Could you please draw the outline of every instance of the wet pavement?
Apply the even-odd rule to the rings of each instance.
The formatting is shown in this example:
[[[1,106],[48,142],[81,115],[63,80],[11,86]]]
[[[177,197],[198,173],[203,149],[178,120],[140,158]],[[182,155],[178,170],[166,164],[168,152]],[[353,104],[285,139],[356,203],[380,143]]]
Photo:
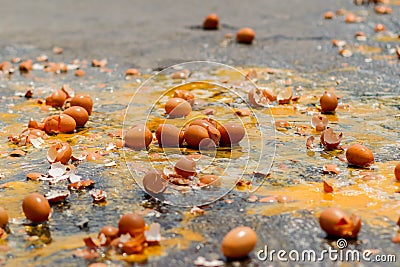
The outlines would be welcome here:
[[[128,1],[22,1],[14,2],[0,1],[0,62],[16,57],[33,59],[42,54],[47,54],[52,62],[69,62],[75,58],[88,60],[108,58],[107,68],[101,69],[88,67],[86,77],[74,77],[73,71],[58,76],[34,70],[33,75],[23,76],[16,72],[11,79],[1,78],[1,158],[0,204],[11,210],[13,221],[8,239],[9,250],[1,253],[0,263],[9,266],[86,266],[93,262],[104,261],[111,265],[178,266],[193,266],[197,257],[225,260],[219,248],[224,234],[238,225],[249,225],[257,232],[259,240],[255,252],[265,245],[272,249],[299,250],[311,249],[319,251],[335,246],[336,240],[326,239],[316,217],[323,207],[335,204],[361,215],[364,224],[357,240],[349,241],[348,247],[359,251],[372,250],[378,254],[395,254],[399,260],[399,245],[390,241],[396,232],[399,207],[398,185],[393,180],[391,169],[399,159],[399,61],[394,49],[399,44],[400,6],[394,1],[392,15],[377,15],[373,10],[373,5],[355,6],[352,1],[276,1],[162,1]],[[64,136],[78,151],[102,149],[116,140],[106,135],[122,127],[122,119],[130,97],[139,85],[154,72],[174,64],[193,60],[210,60],[244,68],[255,67],[274,69],[274,73],[269,75],[269,84],[280,86],[289,81],[305,99],[300,102],[300,110],[273,108],[275,119],[287,120],[291,125],[284,131],[277,131],[277,153],[271,173],[260,190],[250,194],[240,186],[219,201],[203,207],[204,215],[191,215],[189,209],[160,204],[140,190],[128,172],[120,151],[113,151],[105,157],[118,163],[116,167],[105,167],[103,163],[81,162],[78,167],[79,175],[96,181],[96,187],[104,189],[109,195],[107,205],[93,205],[86,191],[72,193],[67,203],[54,206],[55,211],[47,230],[21,225],[23,216],[19,202],[28,192],[62,188],[66,185],[50,186],[45,183],[26,181],[25,174],[32,171],[47,172],[46,149],[29,149],[26,157],[9,159],[8,154],[17,147],[7,144],[7,136],[20,132],[27,123],[26,113],[38,120],[46,114],[34,103],[67,82],[75,91],[91,94],[95,99],[95,107],[87,131],[79,132],[76,137]],[[387,178],[356,189],[361,170],[348,168],[334,153],[310,152],[305,149],[305,137],[315,133],[305,128],[305,135],[299,134],[299,127],[309,123],[309,113],[301,113],[301,108],[312,110],[320,94],[331,86],[335,86],[343,104],[337,114],[329,118],[346,137],[345,145],[355,140],[360,140],[372,146],[378,166],[372,171]],[[149,257],[129,259],[137,263],[127,263],[126,259],[110,256],[87,260],[74,256],[75,249],[85,247],[82,238],[89,234],[95,236],[103,224],[117,225],[119,216],[130,211],[141,211],[147,223],[158,222],[165,241],[158,250],[149,252]],[[341,262],[261,262],[254,253],[240,262],[225,262],[226,266],[341,266]],[[322,13],[340,8],[352,11],[365,18],[365,22],[346,24],[342,15],[331,20],[323,20]],[[252,27],[257,34],[252,46],[239,44],[225,36],[244,26]],[[203,18],[213,11],[220,16],[221,28],[217,31],[202,31],[201,26]],[[270,196],[285,195],[292,197],[293,203],[273,203],[249,202],[249,195],[256,195],[259,199]],[[318,191],[323,180],[329,179],[340,189],[333,200]],[[321,174],[321,167],[333,160],[340,166],[342,173],[339,177]],[[343,40],[348,44],[343,48],[352,51],[350,58],[338,54],[339,48],[332,45],[332,39]],[[145,75],[129,80],[124,80],[124,71],[129,67],[139,68]],[[13,96],[29,88],[35,92],[33,100]],[[364,31],[368,37],[365,42],[354,39],[355,31]],[[373,31],[377,22],[383,23],[387,30],[382,35]],[[53,45],[65,49],[61,55],[52,54]],[[41,242],[26,236],[38,230]],[[87,219],[88,226],[81,228],[77,226],[82,219]],[[42,246],[51,234],[52,244]],[[376,266],[380,264],[363,262],[364,266]]]

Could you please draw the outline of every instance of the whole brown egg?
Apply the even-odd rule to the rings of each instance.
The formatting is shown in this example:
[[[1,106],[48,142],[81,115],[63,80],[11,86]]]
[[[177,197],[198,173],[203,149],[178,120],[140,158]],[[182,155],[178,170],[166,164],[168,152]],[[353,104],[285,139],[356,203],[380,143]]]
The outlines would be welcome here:
[[[89,115],[91,115],[93,106],[93,102],[92,98],[89,95],[79,94],[75,96],[70,100],[70,106],[79,106],[85,108]]]
[[[231,123],[227,123],[223,125],[219,125],[217,129],[218,129],[221,135],[220,144],[220,145],[225,146],[229,146],[233,144],[237,144],[242,140],[245,135],[245,130],[243,126],[239,124]]]
[[[151,131],[144,125],[136,125],[128,130],[125,134],[124,137],[124,144],[128,147],[132,148],[133,149],[145,149],[149,146],[152,141],[153,136],[152,135]]]
[[[68,108],[62,113],[69,115],[70,116],[75,120],[77,128],[78,127],[82,127],[85,125],[89,118],[89,115],[86,109],[82,107],[78,106],[72,106]]]
[[[37,193],[33,193],[26,196],[23,201],[22,206],[23,211],[27,219],[31,220],[33,222],[40,222],[47,221],[49,217],[51,209],[50,210],[50,205],[47,199],[43,196]]]
[[[231,259],[235,259],[242,258],[246,256],[253,250],[256,245],[257,241],[257,235],[253,229],[244,226],[240,226],[233,229],[224,236],[221,246],[222,254],[223,252],[224,256]]]

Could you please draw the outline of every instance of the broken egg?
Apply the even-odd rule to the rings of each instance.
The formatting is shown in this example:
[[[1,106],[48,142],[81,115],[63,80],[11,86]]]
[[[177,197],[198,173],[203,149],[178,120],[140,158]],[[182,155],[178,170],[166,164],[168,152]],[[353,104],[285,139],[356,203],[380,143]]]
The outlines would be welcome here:
[[[215,148],[219,143],[221,135],[219,131],[213,126],[209,125],[205,127],[198,125],[190,125],[186,130],[184,133],[184,139],[188,145],[189,147],[202,149]]]
[[[328,118],[324,116],[318,115],[314,115],[311,120],[311,123],[312,127],[316,129],[316,131],[321,131],[325,130],[329,122]]]
[[[234,144],[238,144],[243,138],[245,135],[245,130],[243,126],[239,124],[231,123],[227,123],[223,125],[219,125],[217,129],[220,133],[221,134],[220,143],[222,146],[229,146]]]
[[[324,113],[330,113],[334,112],[338,105],[338,99],[336,95],[332,92],[325,91],[325,93],[321,96],[320,101],[321,111]]]
[[[168,184],[168,181],[163,178],[162,177],[161,173],[160,173],[156,171],[151,171],[147,173],[146,174],[143,179],[143,185],[145,190],[150,193],[157,194],[164,192]]]
[[[183,140],[183,132],[179,130],[176,126],[168,124],[160,124],[155,133],[157,139],[160,147],[178,147],[182,144]]]
[[[31,128],[40,130],[44,130],[44,123],[42,122],[38,122],[34,120],[31,118],[28,123],[28,128]]]
[[[91,115],[93,106],[93,102],[92,98],[89,95],[79,94],[75,96],[70,100],[70,106],[79,106],[85,108],[89,115]]]
[[[192,108],[189,102],[181,98],[173,97],[175,98],[170,98],[165,105],[165,110],[167,114],[171,117],[184,117],[188,115],[189,115],[192,110]]]
[[[46,105],[49,105],[53,107],[61,107],[65,104],[64,103],[68,96],[66,92],[63,90],[61,89],[54,92],[49,96],[45,99],[46,103]]]
[[[78,127],[82,127],[85,125],[89,118],[89,115],[86,109],[82,107],[78,106],[72,106],[68,108],[62,113],[69,115],[70,116],[75,120],[77,128]]]
[[[126,146],[131,148],[134,149],[145,149],[149,146],[152,141],[153,136],[150,130],[144,125],[136,125],[128,130],[125,134],[124,137],[124,142]]]
[[[191,106],[195,105],[194,104],[194,96],[190,91],[184,90],[175,90],[174,93],[173,98],[181,98],[185,100],[190,103]]]
[[[374,162],[374,156],[371,150],[365,146],[360,144],[354,144],[349,147],[346,152],[346,158],[349,164],[354,165],[360,167],[367,167],[373,164]]]
[[[0,228],[1,228],[8,224],[9,218],[8,214],[4,208],[2,207],[0,207]]]
[[[47,199],[43,196],[37,193],[33,193],[26,196],[23,201],[22,206],[23,211],[27,219],[31,220],[33,222],[40,222],[47,221],[49,217],[51,209],[50,210],[50,205]]]
[[[118,226],[119,231],[119,235],[123,235],[128,233],[133,237],[144,232],[145,228],[145,222],[142,217],[138,214],[134,213],[127,213],[122,216],[119,221]]]
[[[98,234],[98,238],[101,239],[101,235],[104,235],[105,239],[103,243],[102,241],[102,245],[107,245],[111,243],[111,241],[118,237],[118,232],[119,232],[118,228],[117,228],[113,226],[108,225],[103,227],[102,228]]]
[[[181,177],[186,177],[195,176],[196,174],[196,162],[191,159],[187,157],[183,157],[175,164],[174,169],[177,174],[183,176]]]
[[[222,252],[224,256],[231,259],[235,259],[242,258],[246,256],[253,250],[256,245],[257,241],[257,236],[256,232],[249,227],[241,226],[236,228],[235,228],[226,234],[222,241],[221,248]]]
[[[329,235],[327,236],[332,236],[344,238],[356,238],[361,228],[361,219],[357,216],[353,214],[349,215],[340,209],[332,207],[325,210],[320,214],[319,221],[321,228]]]
[[[247,44],[251,44],[253,41],[255,37],[255,33],[253,29],[249,28],[242,28],[238,30],[236,36],[236,41],[239,43]]]
[[[260,90],[259,88],[252,88],[248,93],[248,99],[251,105],[255,107],[261,107],[266,106],[271,101],[273,101],[269,99],[273,97],[272,96],[268,97],[268,96],[265,92],[264,94],[264,90]]]
[[[53,145],[48,149],[47,156],[47,160],[51,163],[59,162],[62,164],[67,164],[70,159],[72,155],[72,150],[70,146],[67,142],[60,142]]]
[[[203,29],[209,30],[213,30],[218,29],[219,23],[219,19],[217,15],[218,14],[209,14],[204,20],[203,25]]]
[[[334,132],[332,128],[328,128],[322,132],[321,135],[320,140],[322,145],[328,150],[332,150],[336,149],[339,145],[342,139],[343,134],[341,133],[338,134]]]
[[[76,127],[76,123],[74,119],[70,116],[66,114],[62,114],[58,115],[54,115],[46,118],[44,122],[44,129],[47,134],[51,134],[60,132],[61,133],[70,133],[74,131]]]

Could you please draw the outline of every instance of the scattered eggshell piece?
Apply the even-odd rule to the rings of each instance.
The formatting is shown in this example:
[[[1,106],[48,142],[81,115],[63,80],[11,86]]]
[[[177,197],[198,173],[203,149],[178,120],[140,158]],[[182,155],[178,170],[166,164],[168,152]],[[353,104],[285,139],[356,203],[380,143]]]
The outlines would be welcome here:
[[[96,183],[92,180],[88,179],[89,180],[85,180],[72,183],[68,185],[68,189],[73,190],[82,190],[82,189],[90,187],[94,185]]]
[[[145,190],[150,193],[157,194],[164,192],[167,187],[168,183],[168,181],[163,178],[162,179],[162,174],[156,171],[151,171],[147,173],[146,174],[143,179],[143,185]]]
[[[330,173],[339,174],[340,172],[340,168],[335,164],[328,164],[323,166],[323,173]]]
[[[338,134],[334,132],[332,128],[326,128],[321,134],[320,140],[325,149],[330,150],[332,150],[337,149],[342,139],[343,134],[341,133]]]
[[[323,181],[323,188],[325,193],[332,193],[334,191],[333,186],[326,181]]]
[[[188,177],[197,175],[196,174],[196,163],[192,159],[185,157],[183,157],[175,164],[174,169],[177,174],[187,178]]]

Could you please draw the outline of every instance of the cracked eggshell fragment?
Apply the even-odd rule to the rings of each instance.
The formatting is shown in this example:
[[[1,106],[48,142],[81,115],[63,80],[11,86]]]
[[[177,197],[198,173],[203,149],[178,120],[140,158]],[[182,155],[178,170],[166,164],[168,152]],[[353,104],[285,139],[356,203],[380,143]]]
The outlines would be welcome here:
[[[62,164],[67,164],[70,159],[72,154],[72,150],[70,146],[67,142],[60,142],[51,146],[48,150],[47,155],[47,159],[49,163],[52,163],[59,162]]]
[[[353,214],[349,215],[345,212],[338,208],[332,207],[325,210],[320,214],[319,221],[321,228],[330,236],[340,237],[345,238],[356,238],[361,228],[361,219],[357,216]]]

